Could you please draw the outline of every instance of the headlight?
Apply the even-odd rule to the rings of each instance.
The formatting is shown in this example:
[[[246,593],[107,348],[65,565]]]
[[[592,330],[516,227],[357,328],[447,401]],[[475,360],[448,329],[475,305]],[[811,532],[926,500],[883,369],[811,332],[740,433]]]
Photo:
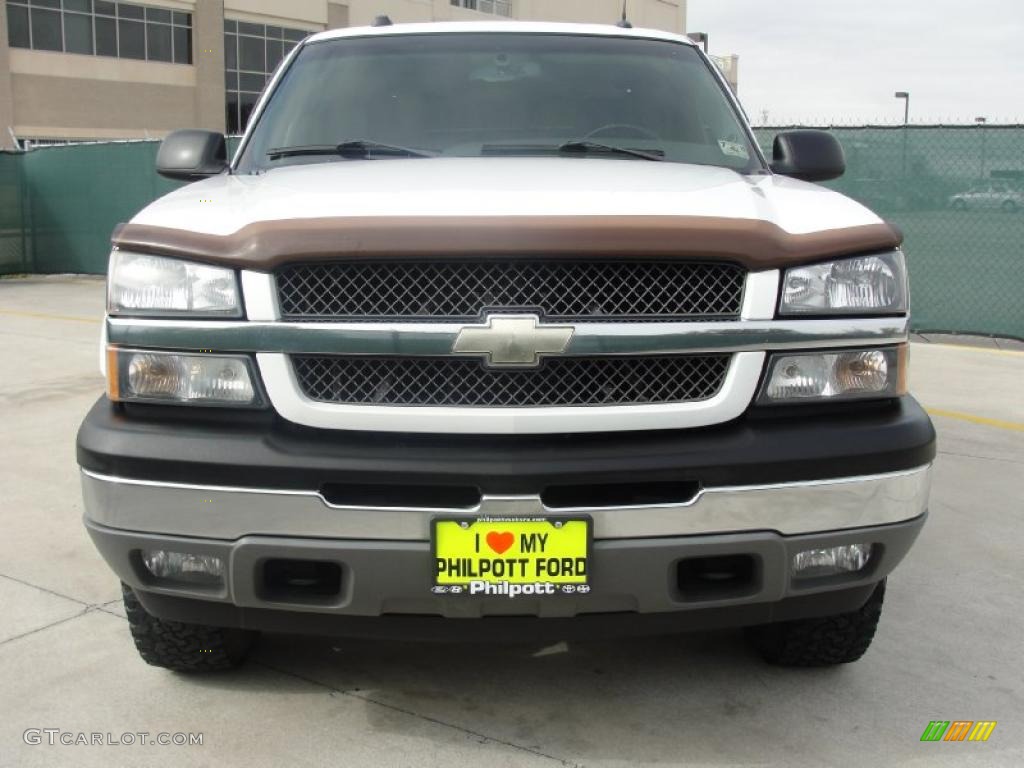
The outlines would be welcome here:
[[[775,404],[797,402],[894,397],[906,393],[906,344],[898,347],[791,354],[774,354],[769,361],[768,373],[759,398],[761,404]]]
[[[237,317],[241,315],[241,306],[236,276],[234,270],[161,257],[115,251],[111,254],[108,277],[108,313],[113,314],[174,315],[184,313],[194,316]]]
[[[890,252],[789,269],[785,273],[779,311],[781,315],[815,314],[820,315],[844,314],[848,315],[902,313],[907,311],[907,284],[905,260],[902,251],[896,250]]]
[[[124,401],[219,406],[262,407],[263,401],[256,387],[250,359],[244,356],[204,354],[182,354],[165,352],[130,350],[108,347],[108,397],[114,401]]]

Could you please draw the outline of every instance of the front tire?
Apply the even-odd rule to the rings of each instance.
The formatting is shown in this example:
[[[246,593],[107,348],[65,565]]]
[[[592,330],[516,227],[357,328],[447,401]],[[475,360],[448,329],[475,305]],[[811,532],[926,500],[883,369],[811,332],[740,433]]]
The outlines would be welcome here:
[[[885,580],[878,585],[865,604],[856,611],[830,616],[775,623],[752,628],[750,634],[754,644],[766,661],[774,665],[794,667],[824,667],[854,662],[861,658],[871,644],[879,622],[885,589]]]
[[[148,664],[180,672],[196,673],[228,670],[239,666],[244,660],[257,636],[257,632],[163,620],[148,614],[130,587],[122,584],[123,601],[135,645],[140,655]]]

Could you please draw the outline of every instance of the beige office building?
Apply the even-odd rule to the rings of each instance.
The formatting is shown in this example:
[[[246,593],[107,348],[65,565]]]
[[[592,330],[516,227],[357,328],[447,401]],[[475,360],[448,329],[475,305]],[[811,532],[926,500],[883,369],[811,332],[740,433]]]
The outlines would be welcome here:
[[[324,29],[368,24],[379,14],[387,14],[394,22],[511,19],[613,23],[622,16],[622,0],[291,0],[149,0],[125,2],[98,0],[0,0],[0,147],[12,147],[14,142],[159,137],[179,127],[199,127],[232,133],[240,132],[264,83],[285,54],[308,33]],[[632,24],[682,33],[685,29],[686,0],[627,0],[628,15]]]

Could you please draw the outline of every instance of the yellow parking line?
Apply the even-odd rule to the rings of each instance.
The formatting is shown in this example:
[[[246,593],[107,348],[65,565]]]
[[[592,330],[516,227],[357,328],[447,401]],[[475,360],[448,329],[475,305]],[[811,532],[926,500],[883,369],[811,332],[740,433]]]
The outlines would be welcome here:
[[[0,315],[40,319],[97,324],[102,320],[99,317],[93,318],[32,312],[13,310],[0,310]]]
[[[926,343],[921,343],[922,346],[933,347],[940,347],[947,350],[952,350],[993,354],[1007,356],[1024,356],[1024,351],[1016,350],[1008,350],[966,345],[961,345],[938,343]]]
[[[961,420],[977,424],[1013,431],[1019,431],[1024,432],[1024,423],[996,419],[958,412],[932,408],[925,409],[930,415]]]

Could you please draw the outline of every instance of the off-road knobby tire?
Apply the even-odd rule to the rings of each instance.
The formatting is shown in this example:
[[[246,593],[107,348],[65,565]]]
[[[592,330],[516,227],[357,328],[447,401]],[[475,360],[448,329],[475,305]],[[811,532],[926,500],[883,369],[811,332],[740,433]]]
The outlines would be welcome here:
[[[122,584],[123,601],[135,645],[140,655],[148,664],[180,672],[196,673],[228,670],[239,666],[244,660],[257,636],[257,632],[163,620],[148,614],[130,587]]]
[[[824,667],[854,662],[861,658],[870,646],[878,625],[885,591],[885,580],[878,585],[865,604],[856,611],[829,616],[782,622],[755,627],[750,630],[751,638],[765,660],[774,665],[796,667]]]

